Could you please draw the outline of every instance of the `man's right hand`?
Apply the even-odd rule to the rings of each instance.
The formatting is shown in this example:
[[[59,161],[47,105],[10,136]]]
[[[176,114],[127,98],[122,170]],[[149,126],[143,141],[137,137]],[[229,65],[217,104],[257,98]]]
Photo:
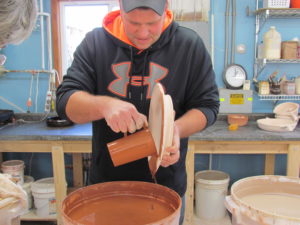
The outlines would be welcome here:
[[[121,132],[125,133],[128,132],[132,133],[144,126],[147,127],[148,125],[146,116],[138,112],[135,106],[128,102],[112,97],[107,96],[93,95],[83,91],[77,91],[71,95],[68,101],[66,108],[66,113],[69,119],[76,123],[85,123],[101,119],[105,119],[109,127],[115,132]]]
[[[120,132],[126,133],[127,132],[133,133],[137,130],[141,129],[144,126],[148,126],[147,120],[146,116],[138,112],[135,106],[131,103],[114,98],[110,98],[107,102],[105,106],[102,111],[104,117],[108,125],[113,131],[117,133]]]

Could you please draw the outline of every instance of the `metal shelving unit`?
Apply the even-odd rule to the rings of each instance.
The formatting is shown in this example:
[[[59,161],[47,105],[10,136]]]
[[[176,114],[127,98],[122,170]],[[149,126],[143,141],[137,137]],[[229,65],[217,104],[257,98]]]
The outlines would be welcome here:
[[[254,69],[254,73],[253,80],[257,80],[257,79],[260,74],[268,64],[293,64],[297,63],[300,64],[300,59],[278,59],[274,60],[262,59],[258,59],[258,44],[259,34],[262,28],[268,19],[300,19],[300,9],[290,8],[258,8],[258,0],[256,0],[256,11],[254,12],[256,19],[255,25],[256,29],[255,38],[255,50],[254,57],[255,55]],[[276,101],[281,100],[300,100],[300,95],[258,95],[260,100],[272,100]]]
[[[295,101],[295,100],[298,101],[300,100],[300,95],[258,95],[260,100],[276,101],[280,100]]]
[[[281,59],[277,60],[258,59],[257,53],[258,51],[258,38],[261,28],[265,23],[268,19],[291,19],[296,18],[294,19],[300,18],[300,9],[288,8],[284,9],[270,8],[265,8],[259,9],[258,6],[258,0],[256,0],[256,9],[255,13],[256,19],[255,48],[255,51],[254,56],[255,54],[254,75],[254,79],[256,79],[265,67],[267,64],[272,63],[300,63],[300,59],[288,60]]]
[[[256,78],[263,70],[267,64],[289,64],[300,63],[300,59],[274,59],[270,60],[266,59],[256,59],[256,69],[257,75],[253,77]]]
[[[259,25],[258,28],[258,32],[259,32],[261,27],[263,26],[267,19],[274,19],[279,18],[277,19],[289,18],[287,19],[296,18],[300,18],[300,9],[288,8],[279,8],[281,9],[273,8],[264,8],[260,9],[256,9],[255,13],[258,18]]]

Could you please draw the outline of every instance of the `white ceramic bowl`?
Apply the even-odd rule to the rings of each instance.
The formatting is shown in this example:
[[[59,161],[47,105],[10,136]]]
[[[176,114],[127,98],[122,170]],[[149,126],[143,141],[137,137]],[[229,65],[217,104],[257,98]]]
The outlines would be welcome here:
[[[261,119],[257,120],[258,127],[262,129],[267,131],[280,132],[284,132],[293,131],[297,125],[298,121],[293,121],[289,119],[269,118],[264,118],[266,119]]]

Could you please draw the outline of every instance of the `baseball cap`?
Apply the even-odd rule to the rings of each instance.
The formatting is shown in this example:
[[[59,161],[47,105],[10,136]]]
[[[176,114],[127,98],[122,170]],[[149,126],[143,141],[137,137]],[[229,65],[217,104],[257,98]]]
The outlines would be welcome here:
[[[160,15],[162,15],[164,11],[166,2],[166,0],[122,0],[122,5],[125,12],[127,13],[130,11],[140,7],[145,7],[153,9],[154,11]]]

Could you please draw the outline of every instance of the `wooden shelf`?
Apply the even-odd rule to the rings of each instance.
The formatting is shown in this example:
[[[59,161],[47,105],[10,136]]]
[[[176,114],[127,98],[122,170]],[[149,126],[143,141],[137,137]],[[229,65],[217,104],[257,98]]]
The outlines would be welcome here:
[[[190,225],[232,225],[230,218],[229,213],[227,213],[224,219],[216,221],[204,221],[200,219],[194,214],[192,224]],[[186,223],[185,225],[187,225]]]
[[[260,100],[270,100],[268,101],[272,100],[276,101],[280,100],[299,101],[300,99],[300,95],[273,95],[269,94],[271,95],[258,95]]]
[[[57,216],[56,214],[48,216],[49,217],[41,217],[37,216],[36,211],[36,209],[33,209],[31,210],[27,213],[21,216],[21,221],[55,221],[57,220]]]

